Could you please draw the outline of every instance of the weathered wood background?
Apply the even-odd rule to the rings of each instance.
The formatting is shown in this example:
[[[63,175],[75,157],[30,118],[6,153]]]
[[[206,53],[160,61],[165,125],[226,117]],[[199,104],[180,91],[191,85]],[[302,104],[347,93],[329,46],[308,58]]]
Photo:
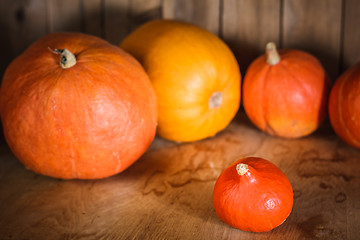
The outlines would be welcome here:
[[[293,140],[271,137],[255,128],[241,110],[238,115],[226,129],[214,137],[201,141],[184,144],[169,142],[157,137],[148,151],[126,171],[110,178],[91,181],[63,181],[38,175],[25,169],[2,141],[0,145],[0,239],[203,239],[247,239],[251,240],[306,239],[360,239],[360,150],[348,146],[336,136],[327,121],[317,132],[307,137]],[[338,75],[360,59],[360,1],[356,0],[47,0],[2,0],[0,10],[0,70],[1,76],[9,62],[39,37],[54,31],[78,31],[100,36],[115,44],[119,43],[129,32],[146,21],[161,18],[182,19],[203,27],[216,34],[227,42],[237,57],[243,75],[250,62],[263,52],[265,44],[269,41],[275,41],[280,47],[304,49],[319,58],[334,81]],[[222,223],[216,215],[212,203],[212,193],[215,181],[222,170],[239,157],[258,156],[271,160],[287,175],[294,188],[294,208],[288,219],[282,225],[270,232],[257,234],[240,231]]]
[[[0,12],[0,30],[1,34],[0,43],[0,67],[1,74],[9,61],[19,54],[31,43],[45,34],[56,31],[79,31],[99,36],[106,39],[114,44],[118,44],[130,31],[147,21],[161,18],[185,20],[205,28],[221,37],[228,43],[236,55],[243,75],[250,62],[259,55],[263,53],[265,44],[269,41],[274,41],[282,48],[297,48],[310,52],[320,59],[333,80],[343,71],[360,59],[360,1],[355,0],[209,0],[50,0],[2,0]]]

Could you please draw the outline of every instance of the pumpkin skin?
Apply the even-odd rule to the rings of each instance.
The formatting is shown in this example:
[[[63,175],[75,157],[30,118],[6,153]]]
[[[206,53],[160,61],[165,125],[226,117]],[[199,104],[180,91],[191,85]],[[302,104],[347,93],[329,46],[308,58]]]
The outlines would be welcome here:
[[[156,131],[156,97],[148,77],[140,64],[131,56],[119,48],[97,37],[78,33],[54,33],[46,36],[33,43],[25,52],[14,60],[7,68],[3,78],[0,97],[1,118],[6,141],[16,157],[28,168],[37,173],[57,178],[68,179],[95,179],[107,177],[119,173],[128,167],[140,157],[147,149],[154,138]],[[59,51],[53,49],[67,49],[75,55],[77,61],[74,66],[64,69],[60,66],[59,61],[64,57],[59,55]]]
[[[360,62],[359,62],[353,66],[342,74],[336,81],[331,90],[329,101],[329,116],[330,122],[336,134],[344,141],[348,144],[356,148],[360,148]]]
[[[155,20],[141,26],[124,39],[120,46],[140,61],[149,75],[158,99],[158,127],[157,132],[160,137],[173,141],[188,142],[199,140],[213,136],[227,126],[236,114],[240,104],[240,85],[241,79],[239,67],[233,54],[226,44],[216,36],[201,28],[187,23],[171,20]]]
[[[215,183],[213,195],[213,203],[217,214],[221,220],[231,226],[244,231],[259,232],[267,232],[278,226],[284,222],[291,212],[293,204],[293,192],[291,184],[285,174],[275,165],[269,161],[261,158],[253,157],[249,157],[236,161],[223,171]]]
[[[252,62],[247,71],[244,78],[243,89],[243,103],[246,114],[256,127],[271,135],[287,138],[297,138],[308,135],[315,131],[327,117],[327,103],[330,86],[330,81],[324,69],[319,61],[313,56],[303,51],[291,49],[284,49],[277,52],[275,44],[269,43],[266,48],[268,53],[263,55]]]

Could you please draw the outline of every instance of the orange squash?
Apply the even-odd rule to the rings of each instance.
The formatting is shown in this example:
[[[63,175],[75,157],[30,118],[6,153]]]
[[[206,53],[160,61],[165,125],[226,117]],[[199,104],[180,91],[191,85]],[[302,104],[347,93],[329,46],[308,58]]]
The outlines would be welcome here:
[[[334,130],[339,137],[348,144],[356,148],[360,148],[360,62],[353,66],[341,75],[336,81],[331,90],[329,101],[329,114],[330,122]]]
[[[134,58],[119,48],[99,38],[79,33],[53,33],[38,40],[8,66],[3,78],[0,96],[0,109],[5,138],[9,146],[18,159],[27,167],[37,173],[57,178],[70,179],[74,178],[85,179],[92,179],[108,177],[124,170],[139,158],[147,149],[151,143],[156,133],[156,97],[149,79],[142,67]]]
[[[293,192],[291,184],[285,174],[275,165],[269,161],[261,158],[253,157],[249,157],[236,161],[223,171],[215,183],[213,195],[213,203],[217,214],[221,220],[231,226],[245,231],[258,232],[265,232],[269,231],[283,223],[287,218],[291,212],[293,204]]]
[[[166,139],[181,142],[189,142],[211,137],[226,127],[234,117],[239,107],[240,101],[240,87],[241,77],[237,62],[233,54],[226,44],[216,36],[201,28],[187,23],[171,20],[155,20],[141,26],[124,39],[120,46],[135,57],[142,63],[152,82],[158,101],[158,135]]]
[[[249,67],[244,78],[243,89],[243,103],[245,111],[250,120],[260,129],[268,134],[288,138],[296,138],[308,135],[316,130],[321,124],[327,116],[327,103],[330,86],[330,81],[324,69],[319,61],[313,56],[303,51],[290,49],[277,51],[274,43],[269,43],[266,47],[267,53],[257,58]]]

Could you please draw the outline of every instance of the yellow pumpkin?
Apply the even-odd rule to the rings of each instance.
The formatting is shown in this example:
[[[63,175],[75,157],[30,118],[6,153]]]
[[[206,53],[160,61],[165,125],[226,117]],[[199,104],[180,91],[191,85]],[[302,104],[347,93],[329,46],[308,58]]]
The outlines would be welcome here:
[[[158,101],[158,135],[163,138],[174,141],[187,142],[203,139],[214,135],[225,128],[234,117],[240,105],[241,77],[237,61],[228,46],[219,38],[206,30],[188,23],[178,21],[161,19],[149,22],[141,26],[125,38],[120,46],[140,61],[151,79]]]

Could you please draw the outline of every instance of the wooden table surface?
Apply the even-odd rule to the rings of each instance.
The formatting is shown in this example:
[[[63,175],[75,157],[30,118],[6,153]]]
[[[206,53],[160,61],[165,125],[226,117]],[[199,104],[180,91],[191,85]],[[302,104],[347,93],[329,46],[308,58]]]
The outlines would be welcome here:
[[[329,123],[325,123],[319,130],[310,136],[294,140],[283,139],[269,136],[261,132],[252,125],[241,110],[238,115],[228,127],[213,138],[191,143],[175,143],[156,138],[147,152],[134,164],[124,172],[106,179],[86,181],[80,180],[59,180],[37,175],[26,169],[13,155],[4,142],[0,148],[0,239],[188,239],[342,239],[359,239],[360,233],[360,151],[348,146],[337,137],[331,129]],[[257,156],[266,158],[276,164],[288,177],[294,189],[294,204],[292,212],[288,218],[282,225],[267,233],[251,233],[238,230],[223,223],[216,215],[212,202],[212,194],[215,181],[222,170],[235,160],[247,156]]]

